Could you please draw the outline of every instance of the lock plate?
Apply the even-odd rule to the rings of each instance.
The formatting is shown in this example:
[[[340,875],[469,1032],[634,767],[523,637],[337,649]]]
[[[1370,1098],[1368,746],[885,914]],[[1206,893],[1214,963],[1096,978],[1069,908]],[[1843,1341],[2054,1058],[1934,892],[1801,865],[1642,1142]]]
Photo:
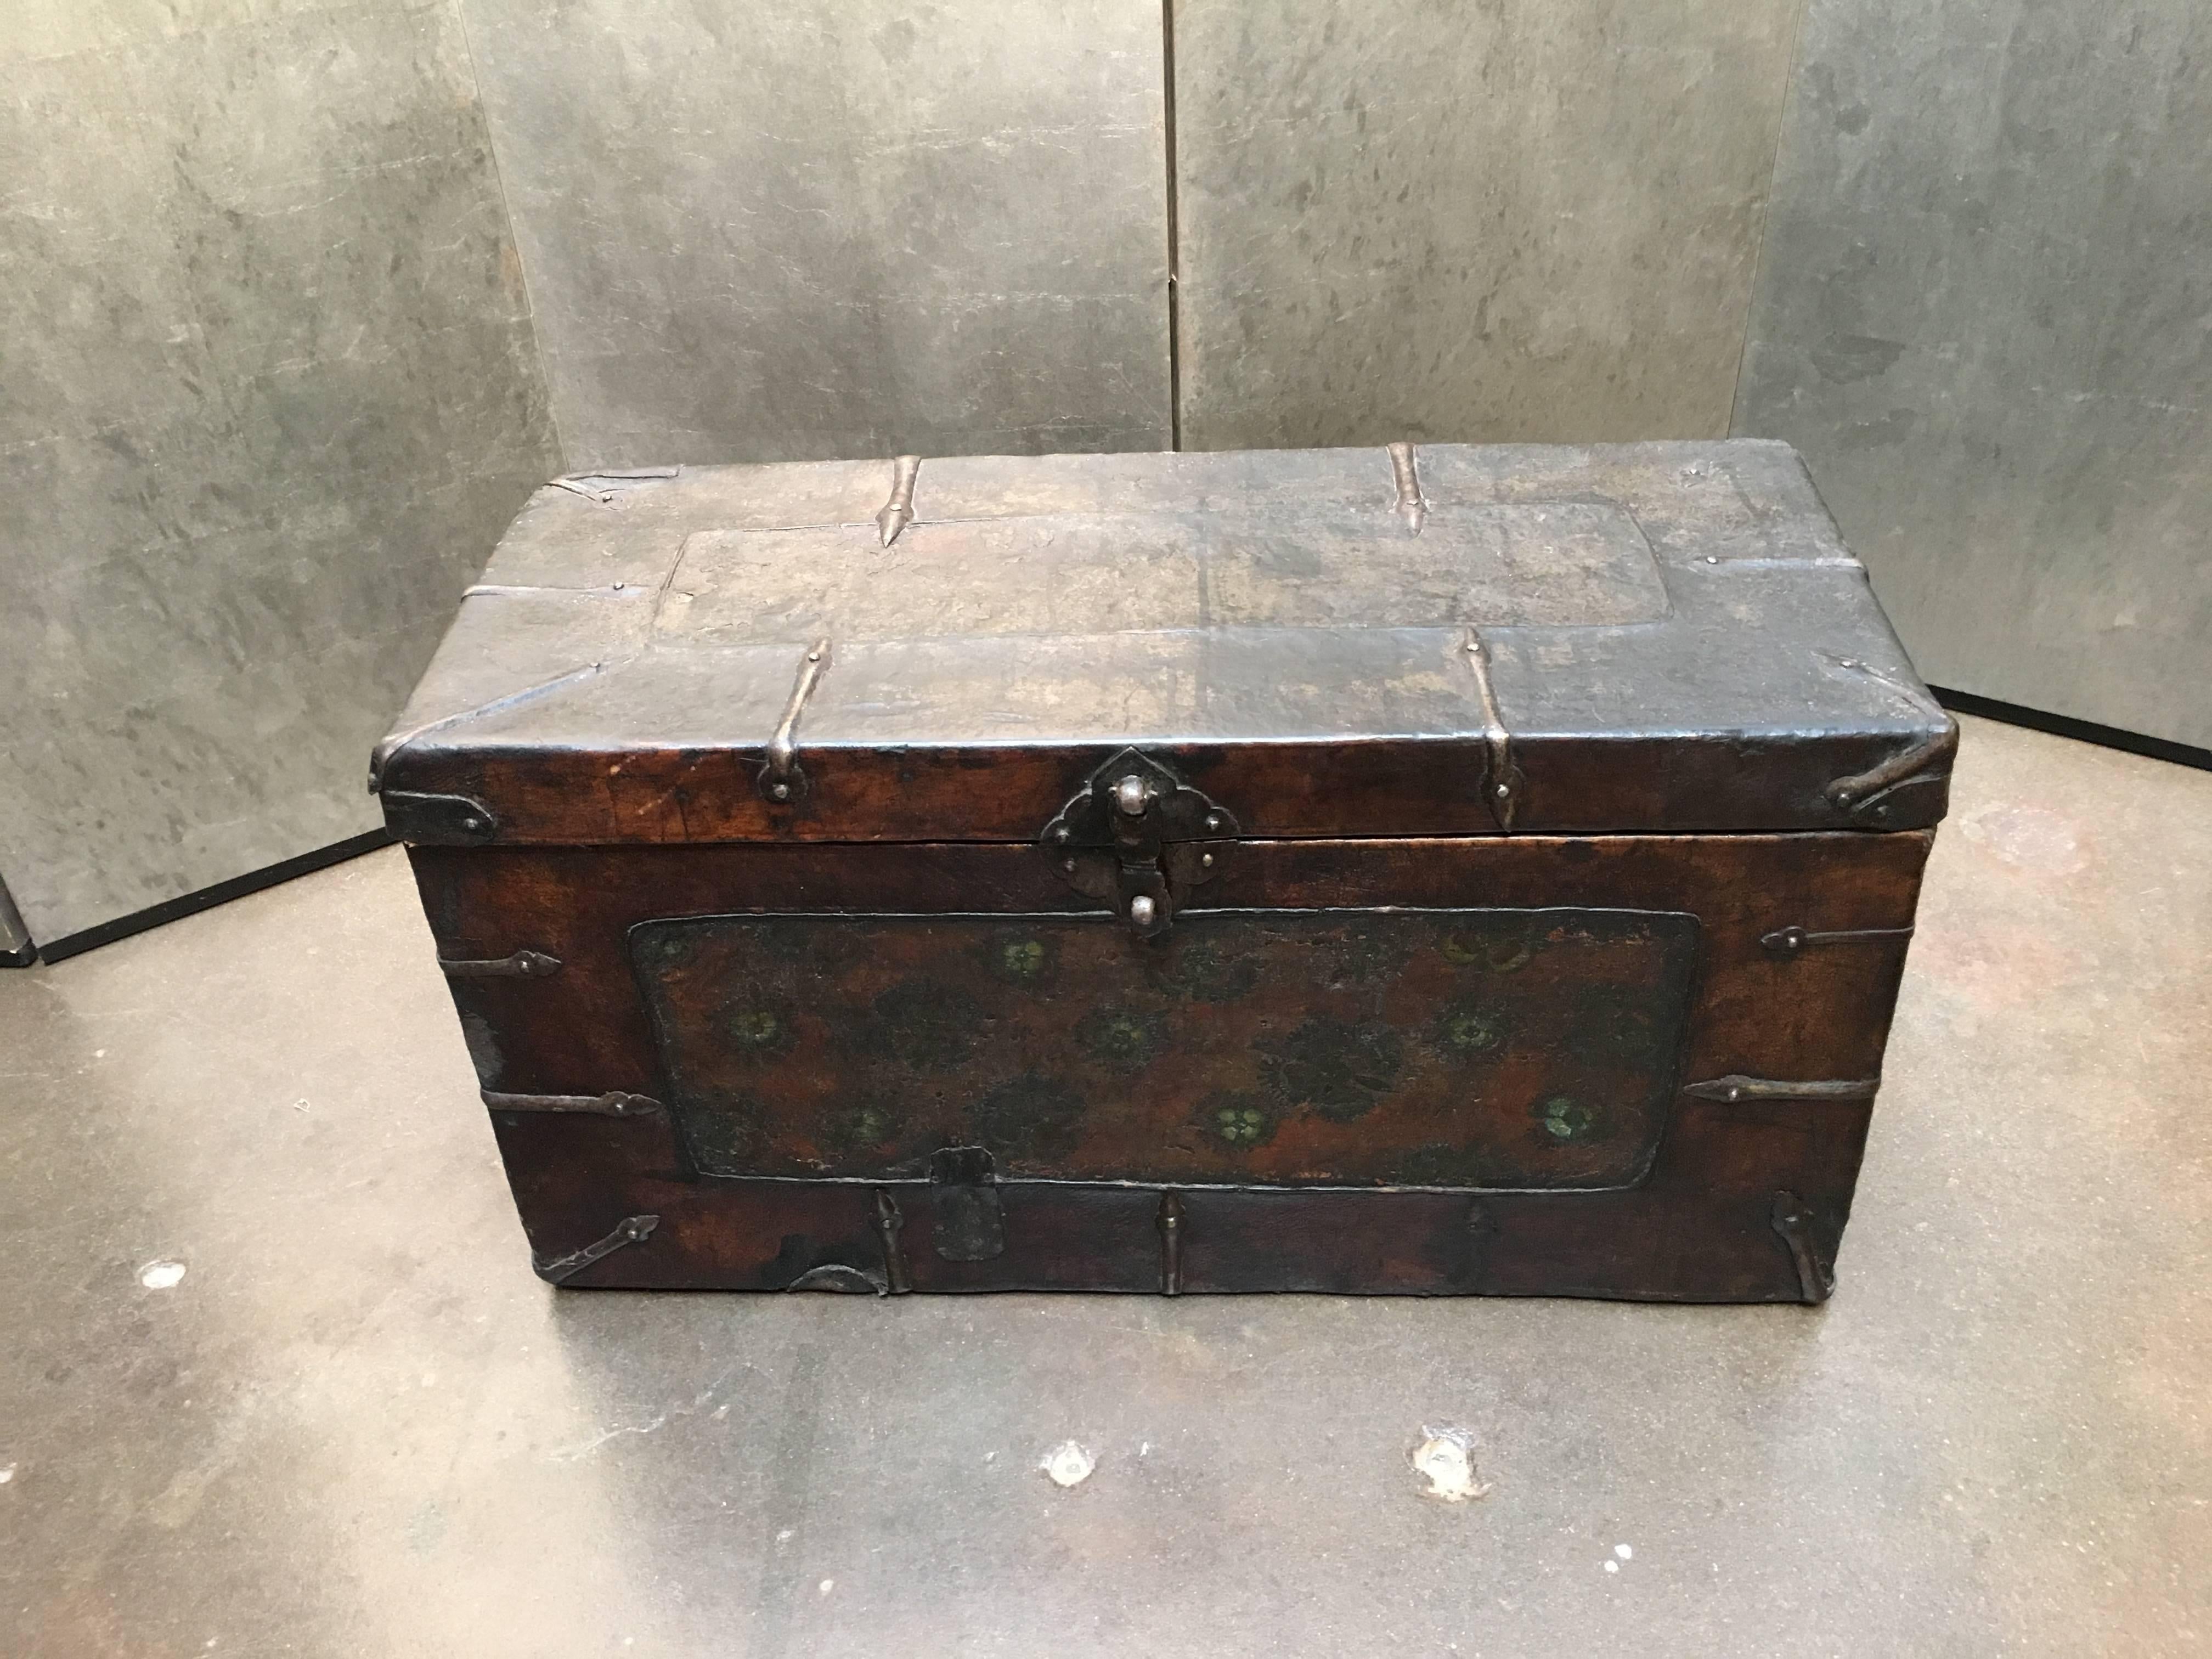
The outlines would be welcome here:
[[[1042,830],[1039,842],[1066,882],[1082,894],[1109,902],[1139,935],[1152,938],[1165,931],[1190,887],[1213,878],[1241,830],[1234,815],[1160,763],[1133,748],[1122,750],[1097,769]]]

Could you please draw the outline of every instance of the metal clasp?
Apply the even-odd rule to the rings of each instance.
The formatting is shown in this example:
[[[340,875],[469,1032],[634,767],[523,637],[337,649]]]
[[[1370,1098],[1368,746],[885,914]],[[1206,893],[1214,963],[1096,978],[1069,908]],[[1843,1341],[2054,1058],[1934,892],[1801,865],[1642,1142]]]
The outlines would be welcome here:
[[[984,1147],[944,1147],[932,1155],[930,1173],[933,1242],[939,1257],[949,1261],[977,1261],[993,1260],[1005,1252],[1005,1230],[993,1155]]]
[[[1233,816],[1204,793],[1183,782],[1168,767],[1130,748],[1099,767],[1042,831],[1040,843],[1069,884],[1087,896],[1109,901],[1138,935],[1149,938],[1164,933],[1188,889],[1214,878],[1240,830]]]

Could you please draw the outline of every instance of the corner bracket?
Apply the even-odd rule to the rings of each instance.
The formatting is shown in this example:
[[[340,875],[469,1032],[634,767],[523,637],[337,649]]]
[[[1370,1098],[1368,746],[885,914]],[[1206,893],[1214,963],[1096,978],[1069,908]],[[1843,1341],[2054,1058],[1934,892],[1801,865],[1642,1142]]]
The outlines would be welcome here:
[[[1801,1301],[1808,1305],[1822,1304],[1832,1294],[1835,1282],[1832,1270],[1819,1259],[1814,1249],[1811,1233],[1813,1218],[1808,1206],[1794,1193],[1778,1190],[1774,1196],[1770,1218],[1771,1228],[1786,1247],[1797,1278]]]
[[[656,1231],[661,1218],[653,1213],[629,1216],[604,1237],[576,1251],[551,1259],[533,1254],[532,1267],[540,1277],[551,1284],[562,1284],[580,1272],[625,1246],[645,1242]]]
[[[1948,769],[1928,770],[1955,754],[1960,732],[1956,720],[1946,714],[1942,729],[1867,770],[1832,781],[1823,792],[1826,801],[1859,822],[1874,828],[1912,827],[1934,821],[1936,813],[1923,803],[1940,795],[1948,783]]]
[[[459,794],[418,793],[386,790],[380,795],[388,829],[400,841],[420,845],[481,845],[495,840],[501,828],[495,814],[482,800]]]

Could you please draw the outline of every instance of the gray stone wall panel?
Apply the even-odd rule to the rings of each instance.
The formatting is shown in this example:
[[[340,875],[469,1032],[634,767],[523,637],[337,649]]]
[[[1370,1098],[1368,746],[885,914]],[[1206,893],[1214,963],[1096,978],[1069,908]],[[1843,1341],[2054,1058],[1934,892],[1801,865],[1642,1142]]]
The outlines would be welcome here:
[[[1927,678],[1939,684],[2184,743],[2212,746],[2212,15],[2195,0],[2150,0],[2118,8],[2033,0],[1933,9],[1905,0],[1810,0],[1735,428],[1797,444]]]
[[[558,466],[459,18],[445,5],[62,7],[40,3],[0,52],[0,457],[12,488],[0,559],[11,603],[0,611],[0,850],[31,931],[47,941],[374,828],[380,817],[363,787],[367,754],[433,650],[452,606],[532,486]]]
[[[1368,445],[1403,438],[1443,441],[1584,441],[1721,435],[1728,426],[1798,0],[1496,0],[1375,6],[1348,0],[1177,0],[1175,9],[1182,428],[1186,447]]]
[[[1169,442],[1163,76],[1159,8],[1149,0],[887,7],[864,0],[795,0],[773,7],[653,0],[465,0],[566,453],[576,467],[927,453],[1157,448]]]

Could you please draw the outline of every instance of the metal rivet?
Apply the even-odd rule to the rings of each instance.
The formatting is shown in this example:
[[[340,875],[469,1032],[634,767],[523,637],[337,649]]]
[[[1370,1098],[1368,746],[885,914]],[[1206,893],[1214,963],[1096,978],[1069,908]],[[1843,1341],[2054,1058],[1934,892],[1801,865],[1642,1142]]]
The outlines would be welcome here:
[[[789,799],[791,792],[790,787],[787,783],[777,782],[772,787],[770,792],[773,798],[780,801]]]
[[[1719,562],[1717,556],[1705,556],[1705,562],[1711,564],[1716,564]]]
[[[1146,810],[1146,793],[1144,780],[1133,774],[1121,779],[1115,787],[1115,797],[1117,808],[1125,816],[1141,817]]]
[[[1210,853],[1201,854],[1201,867],[1212,868],[1215,862],[1215,856]]]
[[[820,653],[817,650],[808,653],[806,660],[811,663],[815,663],[820,661]]]
[[[1495,789],[1495,794],[1501,799],[1510,796],[1510,789],[1509,785],[1499,783]]]
[[[1738,1102],[1741,1097],[1741,1091],[1739,1087],[1730,1086],[1726,1092],[1726,1099],[1731,1103]]]
[[[1072,832],[1067,826],[1062,825],[1054,831],[1054,839],[1057,843],[1066,845],[1071,839]]]
[[[1140,928],[1151,926],[1156,915],[1156,904],[1151,896],[1139,894],[1131,900],[1128,915],[1133,924]]]
[[[1218,814],[1210,814],[1205,821],[1205,828],[1210,831],[1218,831],[1222,826],[1222,821]]]
[[[482,828],[482,821],[477,817],[471,816],[463,817],[462,823],[464,828],[471,830]]]
[[[1069,872],[1074,872],[1077,867],[1077,861],[1073,858],[1069,858],[1063,860],[1062,866],[1063,870]]]

